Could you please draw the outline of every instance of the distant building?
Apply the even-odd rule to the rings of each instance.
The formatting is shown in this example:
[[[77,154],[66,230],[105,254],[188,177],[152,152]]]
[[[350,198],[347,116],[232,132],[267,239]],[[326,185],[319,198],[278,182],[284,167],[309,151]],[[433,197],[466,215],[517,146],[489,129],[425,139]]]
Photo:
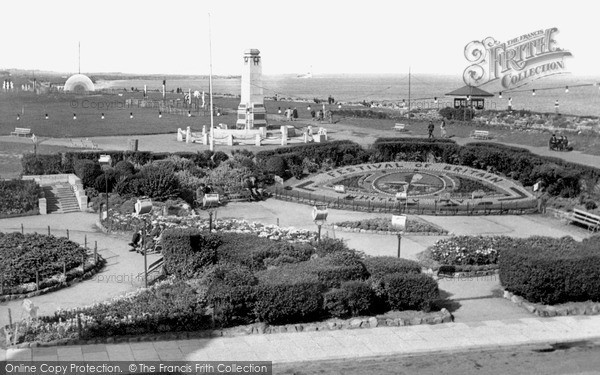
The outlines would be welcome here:
[[[85,93],[90,92],[95,90],[94,84],[90,78],[83,74],[75,74],[68,78],[64,85],[64,91],[66,92]]]

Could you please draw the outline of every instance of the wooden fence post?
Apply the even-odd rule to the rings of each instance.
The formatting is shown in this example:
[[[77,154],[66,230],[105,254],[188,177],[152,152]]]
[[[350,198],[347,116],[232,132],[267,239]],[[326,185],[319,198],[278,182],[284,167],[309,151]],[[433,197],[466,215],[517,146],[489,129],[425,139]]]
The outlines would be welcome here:
[[[51,234],[50,225],[48,225],[48,236],[52,235]]]

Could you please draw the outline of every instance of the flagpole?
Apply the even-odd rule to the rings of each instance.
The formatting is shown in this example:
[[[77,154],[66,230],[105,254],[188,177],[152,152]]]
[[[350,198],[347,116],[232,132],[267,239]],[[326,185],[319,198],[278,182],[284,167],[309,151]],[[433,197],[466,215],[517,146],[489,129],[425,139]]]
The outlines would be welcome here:
[[[209,85],[210,107],[210,132],[209,147],[212,152],[214,148],[214,113],[213,115],[214,109],[213,105],[212,70],[212,51],[211,36],[211,32],[210,13],[208,13],[209,38]]]

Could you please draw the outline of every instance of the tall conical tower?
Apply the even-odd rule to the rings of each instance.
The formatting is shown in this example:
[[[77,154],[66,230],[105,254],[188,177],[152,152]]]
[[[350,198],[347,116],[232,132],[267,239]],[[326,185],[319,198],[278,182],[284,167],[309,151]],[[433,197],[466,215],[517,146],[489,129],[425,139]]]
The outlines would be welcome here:
[[[262,64],[259,49],[249,49],[244,52],[241,85],[241,101],[238,107],[236,126],[239,129],[251,129],[261,127],[267,126],[266,115],[266,110],[264,104],[264,98],[262,86]]]

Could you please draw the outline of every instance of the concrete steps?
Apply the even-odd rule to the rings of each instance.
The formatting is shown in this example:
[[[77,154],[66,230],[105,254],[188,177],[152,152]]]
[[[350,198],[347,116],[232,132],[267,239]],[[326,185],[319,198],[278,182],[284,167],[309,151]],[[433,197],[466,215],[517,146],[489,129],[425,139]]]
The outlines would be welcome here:
[[[69,184],[56,184],[52,185],[47,185],[42,187],[44,191],[47,201],[47,213],[58,213],[79,212],[80,210],[77,199]]]

